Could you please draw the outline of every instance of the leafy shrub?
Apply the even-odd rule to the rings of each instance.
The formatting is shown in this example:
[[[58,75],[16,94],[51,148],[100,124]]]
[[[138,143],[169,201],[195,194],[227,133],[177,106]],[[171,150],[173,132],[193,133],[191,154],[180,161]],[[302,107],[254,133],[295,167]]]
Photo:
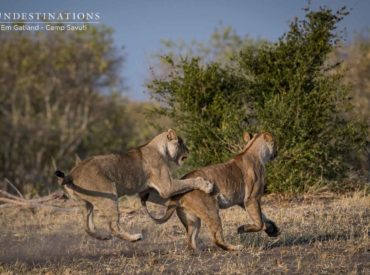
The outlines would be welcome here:
[[[272,191],[303,191],[306,187],[342,178],[349,169],[348,160],[350,153],[362,147],[365,139],[365,126],[348,118],[347,114],[351,109],[351,103],[348,97],[348,87],[343,84],[343,75],[337,70],[333,71],[334,65],[327,62],[329,53],[333,51],[340,41],[340,35],[334,32],[337,24],[348,13],[344,7],[336,12],[326,8],[321,8],[317,11],[306,10],[306,17],[302,20],[296,19],[291,22],[289,31],[274,44],[263,43],[258,47],[246,47],[240,54],[236,55],[230,67],[212,61],[204,65],[197,59],[162,57],[171,67],[166,77],[156,79],[148,86],[153,95],[163,106],[155,112],[172,117],[179,129],[183,132],[192,151],[191,164],[194,167],[222,161],[238,150],[243,131],[270,131],[275,135],[279,148],[279,158],[268,167],[269,183],[268,188]]]

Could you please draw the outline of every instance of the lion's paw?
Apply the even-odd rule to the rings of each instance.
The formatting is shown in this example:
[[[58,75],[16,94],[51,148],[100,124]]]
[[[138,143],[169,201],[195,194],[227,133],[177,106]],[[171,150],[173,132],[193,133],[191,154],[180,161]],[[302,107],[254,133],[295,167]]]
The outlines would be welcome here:
[[[239,251],[243,249],[245,247],[242,245],[233,245],[231,250],[235,251]]]
[[[112,235],[106,231],[104,230],[97,230],[93,232],[87,231],[86,231],[89,235],[99,240],[110,240],[112,237]]]
[[[201,182],[201,186],[200,184],[199,189],[205,192],[206,193],[211,193],[213,190],[214,184],[207,180],[205,180],[202,178],[198,177],[197,180]]]
[[[136,234],[134,234],[132,235],[132,239],[129,241],[134,242],[135,242],[143,239],[143,235],[140,233]]]

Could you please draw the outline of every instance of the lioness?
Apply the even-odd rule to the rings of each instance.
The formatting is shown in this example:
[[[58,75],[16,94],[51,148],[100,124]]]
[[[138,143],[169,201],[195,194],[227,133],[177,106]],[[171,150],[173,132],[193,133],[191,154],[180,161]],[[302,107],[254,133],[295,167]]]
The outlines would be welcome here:
[[[188,150],[182,139],[178,137],[175,131],[171,129],[153,138],[150,142],[126,153],[95,156],[85,160],[79,163],[73,168],[68,176],[64,176],[64,172],[58,171],[54,172],[58,177],[62,178],[61,183],[68,194],[72,197],[82,202],[83,214],[85,219],[86,232],[90,235],[98,239],[105,240],[110,239],[112,235],[130,241],[136,241],[142,238],[142,234],[129,234],[121,229],[119,223],[118,198],[124,195],[130,195],[145,192],[150,188],[155,189],[161,197],[165,198],[195,189],[199,189],[207,193],[212,192],[213,184],[206,180],[200,177],[196,178],[177,180],[172,179],[169,167],[171,162],[180,166],[187,157]],[[111,233],[97,230],[95,227],[93,219],[93,211],[95,207],[101,211],[108,219]]]
[[[214,183],[215,188],[213,193],[209,194],[196,190],[174,197],[168,205],[166,213],[162,218],[155,218],[148,213],[156,222],[163,223],[167,221],[175,210],[182,223],[186,228],[189,245],[195,250],[197,246],[197,238],[201,224],[201,220],[206,223],[212,234],[214,243],[220,247],[227,250],[238,250],[243,247],[240,245],[236,246],[226,243],[223,236],[222,226],[218,208],[224,209],[234,205],[238,205],[245,209],[248,213],[252,223],[243,225],[238,228],[238,233],[251,232],[257,232],[263,230],[270,236],[278,236],[279,230],[273,221],[266,218],[261,211],[260,201],[264,192],[265,182],[265,164],[276,157],[276,151],[272,134],[268,133],[262,133],[254,135],[253,139],[248,133],[244,133],[244,139],[247,143],[242,152],[227,162],[200,168],[185,175],[182,179],[188,179],[201,177]],[[142,202],[146,209],[146,200],[158,203],[162,202],[156,197],[155,192],[150,192],[142,196]]]

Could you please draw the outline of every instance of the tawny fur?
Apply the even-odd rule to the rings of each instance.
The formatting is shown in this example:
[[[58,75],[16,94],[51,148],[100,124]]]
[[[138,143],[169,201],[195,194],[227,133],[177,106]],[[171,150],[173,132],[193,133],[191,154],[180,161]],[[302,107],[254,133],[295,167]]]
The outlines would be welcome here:
[[[201,177],[215,184],[215,190],[210,195],[198,190],[195,190],[175,197],[168,204],[167,211],[163,218],[158,219],[153,217],[159,224],[167,221],[176,209],[177,214],[187,231],[189,245],[195,250],[197,247],[197,238],[202,221],[207,224],[212,236],[214,243],[220,247],[227,250],[238,250],[243,247],[229,244],[224,240],[221,221],[219,214],[219,208],[227,208],[238,204],[248,212],[251,223],[243,225],[238,228],[239,233],[264,231],[270,236],[278,236],[279,230],[273,221],[267,219],[261,211],[261,198],[264,192],[265,184],[265,164],[276,156],[276,150],[274,144],[273,136],[269,133],[263,133],[255,135],[252,139],[248,133],[244,133],[244,139],[247,143],[243,151],[235,157],[224,163],[212,165],[198,169],[189,173],[182,178],[187,179]],[[146,207],[145,200],[159,203],[154,191],[143,198],[143,203]]]
[[[166,198],[195,189],[199,189],[208,193],[212,191],[213,184],[201,178],[197,178],[178,180],[172,179],[169,167],[172,162],[181,165],[187,155],[188,151],[181,138],[177,136],[174,130],[171,129],[160,134],[148,143],[126,153],[95,156],[80,162],[73,168],[68,176],[64,176],[63,172],[57,171],[55,174],[63,179],[61,183],[69,195],[82,203],[83,216],[85,220],[85,227],[88,234],[98,239],[106,240],[114,236],[131,241],[136,241],[142,238],[142,234],[131,234],[124,231],[119,224],[118,199],[124,195],[131,195],[139,193],[145,193],[151,188],[157,191],[161,197]],[[109,223],[110,232],[99,231],[95,227],[93,219],[93,213],[95,208],[99,209],[107,218]]]

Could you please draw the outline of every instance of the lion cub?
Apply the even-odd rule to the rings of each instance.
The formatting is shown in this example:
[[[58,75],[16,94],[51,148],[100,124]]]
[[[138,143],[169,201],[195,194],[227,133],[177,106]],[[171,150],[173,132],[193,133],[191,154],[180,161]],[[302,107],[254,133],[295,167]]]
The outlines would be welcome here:
[[[195,250],[197,246],[197,238],[201,224],[201,220],[206,224],[211,232],[214,243],[225,250],[238,250],[243,247],[240,245],[236,246],[229,244],[225,241],[223,236],[222,225],[219,214],[219,208],[224,209],[236,205],[240,206],[247,211],[252,222],[253,223],[242,225],[238,228],[238,233],[265,231],[270,236],[278,236],[279,230],[273,221],[267,219],[261,211],[261,198],[264,192],[265,182],[265,164],[276,157],[276,150],[274,140],[272,134],[268,133],[263,133],[255,134],[252,138],[248,133],[244,133],[244,139],[247,143],[243,151],[225,163],[216,164],[197,169],[185,175],[182,179],[188,179],[201,177],[215,184],[215,190],[210,195],[198,190],[191,191],[174,197],[168,205],[166,214],[161,218],[154,218],[148,213],[157,223],[163,223],[167,221],[175,210],[182,223],[186,229],[188,238],[189,245]],[[158,203],[155,193],[151,192],[142,197],[142,202],[146,209],[146,200]]]

